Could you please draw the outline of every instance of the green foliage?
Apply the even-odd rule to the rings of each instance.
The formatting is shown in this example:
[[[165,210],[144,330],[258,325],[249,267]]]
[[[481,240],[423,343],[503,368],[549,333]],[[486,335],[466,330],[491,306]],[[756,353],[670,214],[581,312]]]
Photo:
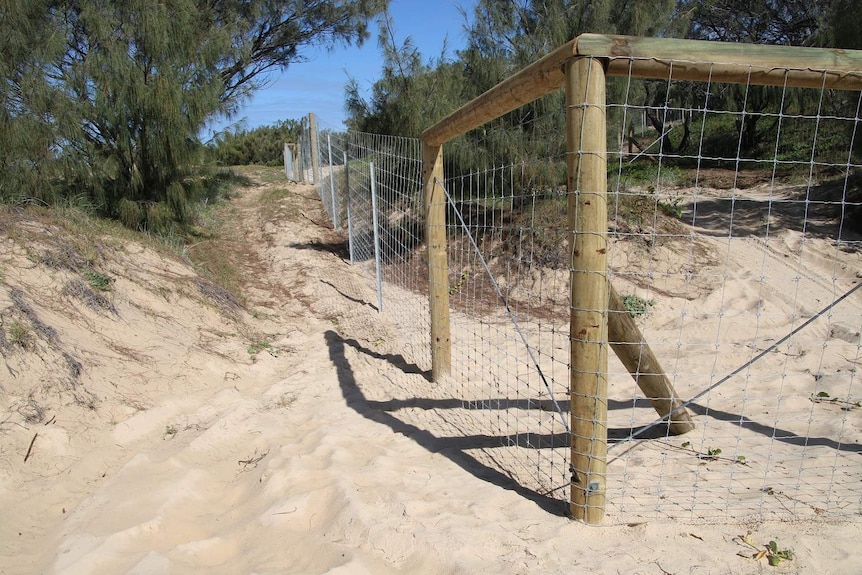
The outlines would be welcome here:
[[[462,271],[455,285],[449,288],[449,294],[453,295],[460,292],[463,285],[469,278],[469,272],[465,270],[466,271]]]
[[[400,45],[395,38],[394,25],[389,15],[385,14],[378,19],[380,32],[378,42],[384,61],[380,79],[373,85],[371,97],[367,100],[361,95],[358,83],[352,78],[345,89],[345,104],[348,115],[348,126],[355,131],[417,137],[430,121],[436,121],[452,111],[463,102],[463,81],[459,67],[447,61],[444,47],[438,58],[423,62],[421,54],[409,36]]]
[[[112,279],[109,277],[97,271],[88,269],[83,272],[83,274],[88,281],[90,286],[94,289],[100,291],[109,291]]]
[[[821,391],[810,396],[810,400],[814,403],[827,403],[840,406],[841,410],[846,411],[850,411],[854,409],[862,407],[862,401],[851,400],[850,398],[844,399],[836,397],[830,397],[829,392]]]
[[[0,11],[0,75],[0,104],[0,201],[7,203],[20,203],[32,200],[50,201],[55,198],[56,182],[61,166],[53,149],[56,140],[52,127],[43,120],[51,113],[53,89],[44,71],[47,66],[61,56],[63,49],[63,39],[50,33],[53,27],[50,11],[51,0],[5,0]]]
[[[410,38],[398,43],[391,20],[382,18],[380,44],[384,59],[383,70],[370,98],[364,99],[355,80],[347,86],[346,99],[350,127],[354,130],[416,137],[426,127],[560,45],[582,33],[592,32],[798,45],[862,46],[862,36],[847,15],[862,14],[860,3],[847,0],[812,2],[805,0],[658,0],[526,0],[522,2],[477,0],[466,26],[467,46],[452,57],[443,53],[425,62]],[[610,78],[607,85],[608,99],[644,107],[650,128],[635,136],[639,151],[665,155],[661,170],[675,166],[686,168],[687,157],[696,152],[703,160],[700,167],[762,168],[756,161],[777,154],[779,159],[804,156],[814,138],[810,118],[818,116],[818,91],[764,87]],[[558,92],[524,105],[446,144],[446,175],[467,173],[494,165],[526,163],[535,158],[563,158],[565,146],[564,94]],[[817,129],[815,162],[840,163],[836,156],[854,138],[852,122],[822,119]],[[525,179],[517,193],[528,193],[531,185],[548,192],[565,181],[563,161],[545,172]],[[834,90],[823,94],[822,109],[840,116],[855,117],[855,96]],[[610,150],[634,130],[622,135],[623,107],[608,107],[608,142]],[[682,214],[680,202],[662,201],[651,205],[676,218]],[[690,112],[672,120],[666,110],[696,110],[706,98],[713,113]],[[620,173],[631,185],[636,179]],[[631,206],[633,215],[644,206]],[[780,136],[778,149],[772,146]]]
[[[672,165],[660,165],[649,162],[635,162],[608,167],[609,193],[609,210],[611,218],[622,231],[635,231],[639,229],[650,228],[656,224],[656,210],[660,210],[663,214],[675,218],[681,218],[685,207],[683,196],[665,192],[661,196],[656,193],[657,189],[667,190],[685,182],[682,169]]]
[[[684,177],[681,169],[672,165],[660,165],[653,162],[640,161],[622,163],[618,165],[609,164],[608,173],[611,183],[618,183],[623,187],[638,186],[670,187],[683,182]]]
[[[85,195],[105,214],[132,226],[153,230],[171,230],[192,220],[195,202],[207,197],[207,177],[199,172],[205,150],[197,136],[211,119],[233,114],[241,102],[262,85],[263,74],[301,60],[303,47],[362,41],[367,34],[366,20],[386,7],[386,0],[325,0],[270,2],[243,0],[81,0],[76,2],[49,0],[7,0],[0,11],[0,27],[5,31],[0,40],[0,97],[4,105],[0,121],[0,201],[54,200],[60,194]]]
[[[255,360],[258,354],[265,352],[274,357],[278,356],[278,350],[275,348],[265,339],[256,338],[252,340],[247,349],[247,352],[252,360]]]
[[[820,31],[819,38],[821,45],[847,49],[862,49],[862,28],[858,27],[858,22],[862,21],[862,4],[856,0],[830,0],[826,14],[825,29]]]
[[[652,300],[645,300],[645,299],[635,295],[622,295],[621,298],[626,311],[633,317],[641,316],[647,314],[650,307],[655,305],[656,302]]]
[[[818,32],[830,2],[805,0],[680,0],[678,10],[690,14],[689,36],[700,39],[761,44],[796,45],[806,44]]]
[[[748,552],[740,552],[739,555],[751,558],[756,561],[766,558],[768,563],[772,567],[779,567],[782,561],[789,561],[795,558],[794,552],[788,548],[781,549],[776,540],[770,540],[767,545],[759,546],[754,543],[751,538],[751,532],[750,530],[744,535],[738,536],[735,540],[748,548]]]
[[[26,349],[29,345],[30,339],[30,332],[23,324],[17,321],[13,321],[6,331],[6,338],[9,344]]]
[[[279,121],[274,125],[259,127],[252,130],[244,130],[228,131],[219,135],[209,146],[211,154],[218,165],[224,166],[245,165],[253,165],[282,166],[284,161],[283,156],[284,144],[297,142],[301,133],[301,124],[294,120]]]
[[[794,557],[794,552],[790,549],[780,549],[776,540],[770,540],[767,546],[767,551],[766,555],[768,560],[769,565],[774,567],[779,566],[782,560],[792,560]]]
[[[554,48],[584,32],[647,34],[671,34],[682,30],[672,17],[675,0],[528,0],[524,2],[501,2],[494,0],[480,0],[476,4],[467,29],[467,46],[453,58],[447,57],[444,47],[440,55],[425,62],[410,38],[397,43],[393,24],[388,17],[381,18],[379,44],[384,57],[381,79],[374,84],[370,99],[362,98],[357,82],[351,81],[346,90],[346,105],[349,117],[348,124],[352,130],[417,137],[422,130]],[[531,165],[521,191],[537,187],[546,191],[565,184],[565,134],[561,128],[565,123],[564,94],[557,92],[530,103],[458,138],[447,146],[446,173],[460,174],[494,165],[526,162],[537,157],[558,159],[541,167],[544,174]],[[628,88],[624,82],[611,82],[609,92],[620,92]],[[608,112],[614,117],[622,112],[615,109]]]

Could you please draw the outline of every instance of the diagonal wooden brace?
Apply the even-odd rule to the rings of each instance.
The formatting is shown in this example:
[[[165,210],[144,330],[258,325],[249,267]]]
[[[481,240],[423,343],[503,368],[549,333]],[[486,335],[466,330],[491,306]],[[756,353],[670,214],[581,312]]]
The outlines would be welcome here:
[[[659,362],[641,333],[635,321],[625,308],[622,298],[610,284],[608,306],[608,338],[611,347],[660,416],[667,419],[669,423],[669,432],[674,435],[683,434],[694,429],[695,425],[693,421]]]

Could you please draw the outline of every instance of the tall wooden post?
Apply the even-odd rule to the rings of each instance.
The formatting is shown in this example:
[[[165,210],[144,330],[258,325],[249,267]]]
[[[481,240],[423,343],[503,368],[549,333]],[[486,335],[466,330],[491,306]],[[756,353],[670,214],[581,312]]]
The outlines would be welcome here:
[[[605,511],[607,443],[608,284],[607,274],[607,171],[605,92],[605,73],[603,60],[579,57],[566,62],[567,178],[571,300],[570,333],[571,357],[570,366],[571,422],[572,433],[571,448],[572,477],[570,509],[573,517],[589,523],[600,523]]]
[[[450,328],[446,223],[446,198],[441,183],[444,179],[442,146],[434,146],[423,143],[422,148],[425,220],[426,224],[426,238],[429,278],[429,291],[431,330],[432,380],[437,381],[451,370]]]
[[[315,113],[309,113],[309,124],[310,144],[312,171],[312,181],[316,186],[320,180],[320,165],[319,150],[318,133]]]

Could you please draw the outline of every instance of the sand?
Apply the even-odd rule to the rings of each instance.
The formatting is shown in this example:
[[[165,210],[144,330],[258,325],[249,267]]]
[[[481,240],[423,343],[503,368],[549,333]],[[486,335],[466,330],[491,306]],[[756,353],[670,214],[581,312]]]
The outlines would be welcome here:
[[[422,329],[394,325],[389,318],[410,312],[403,308],[376,313],[376,297],[360,267],[347,264],[343,248],[327,227],[313,188],[294,184],[275,210],[260,199],[272,186],[260,185],[245,189],[234,203],[237,244],[224,246],[241,254],[250,283],[247,310],[237,309],[226,296],[199,278],[188,264],[135,241],[90,239],[100,271],[113,280],[102,301],[74,288],[75,273],[57,262],[83,250],[65,249],[67,230],[18,214],[2,227],[0,263],[0,317],[6,334],[0,388],[0,573],[118,574],[247,573],[355,574],[476,573],[719,574],[774,573],[860,573],[862,524],[857,515],[827,520],[702,522],[616,515],[603,526],[586,526],[537,501],[469,454],[457,438],[465,425],[454,410],[445,410],[445,390],[424,377],[423,351],[410,346]],[[774,539],[795,558],[772,568],[738,537],[745,536],[759,547]],[[9,341],[13,322],[28,326],[31,338],[23,347]]]

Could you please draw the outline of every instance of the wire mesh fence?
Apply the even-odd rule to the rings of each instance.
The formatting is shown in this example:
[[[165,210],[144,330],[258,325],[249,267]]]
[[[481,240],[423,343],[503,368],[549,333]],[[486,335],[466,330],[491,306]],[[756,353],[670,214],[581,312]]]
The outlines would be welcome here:
[[[417,139],[359,133],[321,133],[317,134],[321,177],[316,186],[325,211],[347,237],[351,261],[364,269],[378,295],[374,308],[400,332],[397,342],[375,342],[377,352],[418,367],[424,376],[391,388],[392,394],[404,393],[406,385],[412,385],[410,396],[423,398],[421,410],[405,408],[399,415],[406,422],[459,442],[459,450],[478,468],[515,485],[526,494],[548,502],[562,513],[569,483],[567,415],[564,410],[567,381],[567,332],[563,327],[568,314],[565,292],[568,273],[559,268],[549,275],[543,267],[548,247],[534,248],[548,228],[536,223],[550,215],[539,213],[541,192],[524,164],[504,166],[451,179],[444,185],[453,190],[448,199],[449,223],[450,296],[453,308],[453,373],[433,384],[426,379],[430,363],[427,253],[422,188],[421,142]],[[513,196],[513,182],[533,179],[526,196]],[[506,223],[515,205],[527,215],[514,226]],[[518,255],[507,254],[513,240],[521,246]],[[494,249],[501,252],[503,260],[489,263]],[[333,164],[329,166],[329,144],[333,149]],[[547,373],[535,371],[541,363]],[[562,228],[558,240],[566,241]]]
[[[283,150],[284,166],[285,176],[289,181],[298,182],[300,178],[299,174],[298,165],[295,157],[296,143],[284,143]]]
[[[857,376],[862,327],[862,219],[858,143],[860,94],[821,87],[760,86],[751,81],[721,83],[708,72],[702,81],[674,80],[673,65],[710,69],[709,62],[670,61],[667,78],[641,79],[631,75],[609,79],[604,113],[607,136],[607,282],[644,338],[639,349],[651,351],[695,420],[695,430],[675,437],[655,412],[652,399],[634,382],[632,370],[610,352],[607,374],[607,518],[615,522],[664,517],[697,521],[853,517],[862,513],[862,388]],[[462,449],[480,465],[508,478],[523,494],[541,501],[567,503],[571,481],[570,375],[572,246],[566,175],[565,99],[554,92],[445,145],[446,178],[433,183],[444,189],[453,373],[426,392],[453,402],[433,401],[439,421],[463,435]],[[388,350],[428,369],[428,282],[420,141],[388,135],[320,133],[317,146],[321,173],[317,188],[330,216],[349,237],[351,259],[379,280],[379,307],[403,332],[403,340]],[[612,328],[608,344],[612,350],[633,342],[615,340]],[[751,66],[749,80],[766,72]]]
[[[853,229],[860,200],[855,175],[859,160],[855,139],[859,118],[859,95],[820,88],[809,89],[712,82],[708,73],[702,82],[621,78],[609,85],[609,227],[609,280],[627,299],[643,333],[696,418],[697,430],[678,438],[658,434],[648,404],[630,386],[628,373],[618,364],[609,368],[609,426],[622,435],[609,449],[609,501],[620,513],[698,519],[858,516],[862,507],[862,466],[859,460],[861,388],[856,373],[862,323],[862,301],[858,293],[861,238]],[[763,70],[749,69],[749,79]]]
[[[427,293],[427,266],[424,259],[424,220],[422,203],[421,148],[419,139],[353,132],[336,132],[327,129],[317,132],[317,160],[313,161],[311,155],[311,131],[307,130],[301,139],[310,163],[319,166],[319,177],[315,185],[324,208],[334,228],[347,236],[349,260],[364,269],[377,295],[374,307],[397,325],[410,327],[402,332],[408,359],[417,365],[425,365],[431,362],[427,343],[429,318],[427,298],[420,295]],[[308,170],[308,180],[313,180],[312,170]]]
[[[532,163],[527,161],[474,171],[447,179],[443,184],[450,215],[447,224],[452,341],[452,377],[460,394],[479,415],[487,433],[499,438],[499,448],[486,450],[481,457],[502,466],[506,473],[538,496],[566,501],[570,482],[568,406],[568,275],[557,253],[565,254],[566,231],[565,210],[558,211],[561,198],[536,186],[529,169]]]

